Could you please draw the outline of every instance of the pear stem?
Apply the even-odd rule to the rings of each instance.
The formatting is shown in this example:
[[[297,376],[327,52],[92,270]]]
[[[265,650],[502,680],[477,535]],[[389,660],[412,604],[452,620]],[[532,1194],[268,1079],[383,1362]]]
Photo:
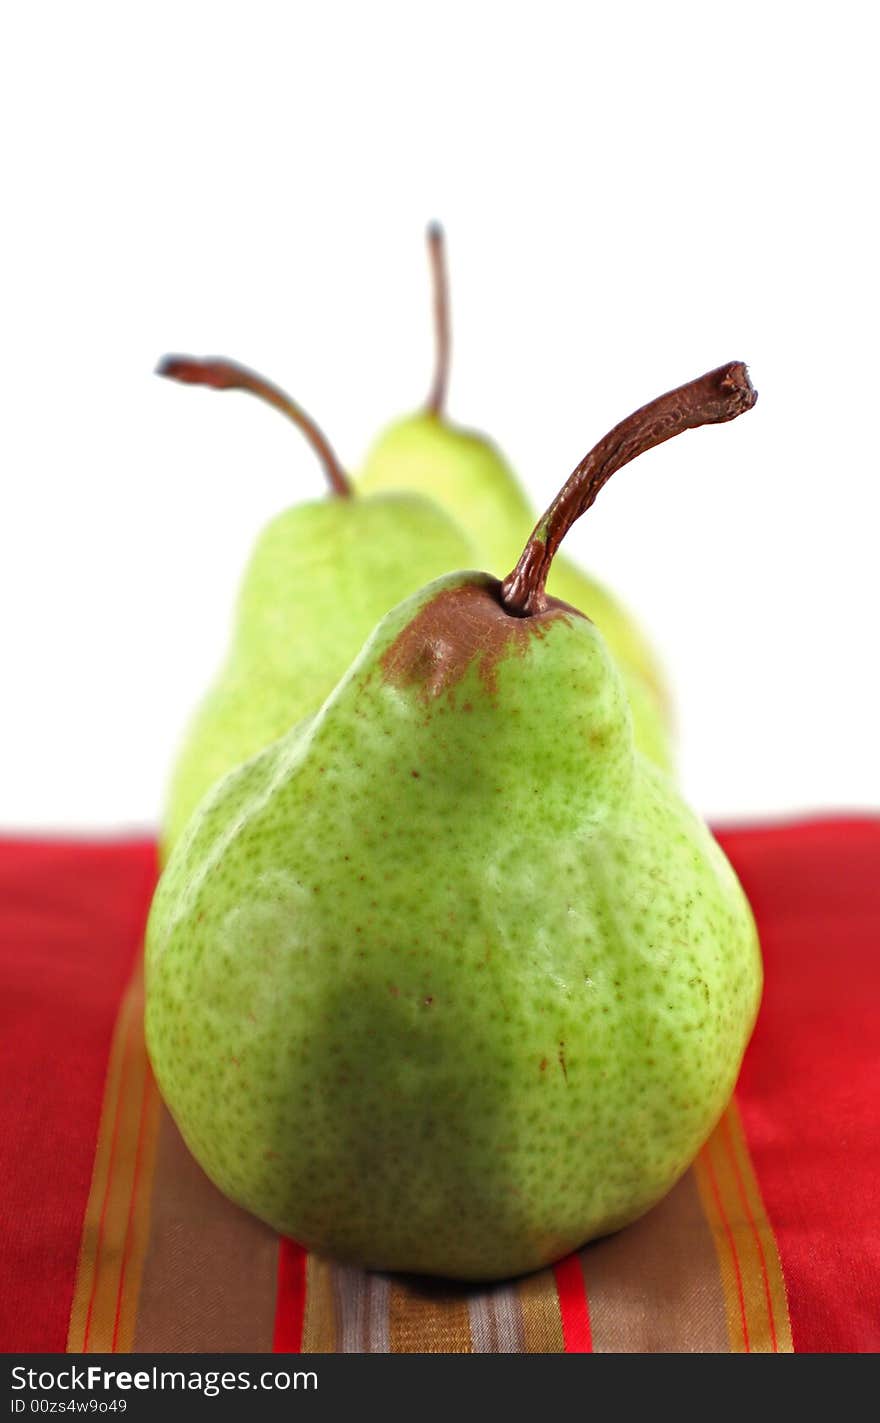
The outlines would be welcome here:
[[[501,601],[509,613],[516,616],[531,616],[547,607],[545,587],[555,553],[570,527],[591,505],[612,474],[644,452],[692,428],[731,420],[753,407],[758,397],[743,362],[731,362],[671,391],[639,409],[612,429],[579,463],[535,527],[515,567],[502,584]]]
[[[332,493],[337,497],[348,498],[353,496],[353,486],[328,440],[316,422],[290,397],[278,387],[247,367],[223,358],[195,358],[187,356],[171,355],[162,358],[156,369],[158,375],[189,384],[206,386],[219,390],[237,389],[250,392],[282,413],[299,428],[321,461]]]
[[[427,413],[439,417],[444,413],[449,374],[451,341],[448,283],[444,232],[440,224],[435,222],[428,226],[427,235],[433,295],[435,341],[435,366],[432,385],[426,405]]]

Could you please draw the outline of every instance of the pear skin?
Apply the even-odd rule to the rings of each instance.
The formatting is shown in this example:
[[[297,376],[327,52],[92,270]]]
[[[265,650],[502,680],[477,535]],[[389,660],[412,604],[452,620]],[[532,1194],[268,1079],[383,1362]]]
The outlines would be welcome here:
[[[391,425],[376,441],[355,484],[364,494],[408,490],[432,499],[469,535],[485,567],[509,567],[515,559],[534,517],[522,488],[502,452],[482,434],[464,429],[430,412],[419,412]],[[576,607],[597,624],[617,662],[630,699],[636,743],[662,770],[674,771],[669,694],[656,657],[632,615],[610,591],[562,555],[556,559],[548,582],[548,593]]]
[[[163,853],[168,855],[203,796],[219,779],[312,713],[335,686],[382,615],[425,582],[475,561],[473,547],[448,516],[428,499],[409,492],[357,497],[321,429],[289,396],[252,371],[230,361],[176,356],[163,359],[158,372],[186,383],[249,391],[281,411],[304,432],[323,463],[332,497],[289,508],[270,522],[259,538],[242,579],[228,656],[188,726],[173,767],[163,823]]]
[[[749,905],[717,844],[635,746],[621,678],[593,624],[559,605],[528,621],[506,616],[491,580],[453,574],[390,613],[320,713],[219,786],[204,804],[164,874],[149,924],[147,1036],[157,1080],[188,1144],[212,1180],[236,1202],[310,1247],[368,1267],[489,1280],[536,1269],[639,1216],[671,1188],[712,1130],[730,1098],[762,990],[760,955]],[[447,658],[448,627],[465,621],[469,640]]]
[[[670,1189],[708,1137],[729,1101],[760,1003],[763,969],[754,921],[743,890],[711,834],[634,743],[631,710],[619,672],[596,625],[545,590],[559,540],[613,471],[646,448],[696,425],[732,419],[755,403],[744,367],[732,363],[644,407],[589,453],[540,520],[513,571],[502,581],[474,571],[445,575],[390,611],[317,713],[221,781],[202,802],[172,854],[156,892],[147,930],[147,1043],[160,1089],[191,1150],[213,1181],[236,1202],[309,1247],[363,1266],[483,1280],[535,1270],[638,1217]]]
[[[188,726],[173,769],[163,826],[166,851],[176,842],[201,799],[217,780],[290,729],[319,706],[352,661],[382,615],[425,580],[475,560],[469,542],[442,511],[417,495],[400,494],[310,503],[286,510],[270,523],[259,538],[242,580],[229,655]]]
[[[443,232],[435,223],[427,231],[434,297],[436,362],[431,391],[425,408],[393,423],[374,441],[356,483],[366,493],[408,489],[434,499],[473,539],[482,566],[495,569],[511,567],[534,517],[525,493],[502,451],[482,433],[456,425],[445,414],[450,358],[448,285]],[[658,659],[631,612],[609,590],[562,555],[555,561],[548,584],[548,593],[580,609],[598,625],[620,669],[631,700],[636,741],[642,751],[663,768],[672,771],[674,762],[670,697]]]

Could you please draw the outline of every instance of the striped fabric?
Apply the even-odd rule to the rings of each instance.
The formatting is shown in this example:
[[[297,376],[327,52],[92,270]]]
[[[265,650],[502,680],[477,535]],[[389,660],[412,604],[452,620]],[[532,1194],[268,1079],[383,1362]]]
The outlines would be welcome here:
[[[145,912],[150,846],[105,846],[94,869],[116,885],[116,900],[102,919],[100,893],[89,904],[105,954],[132,965],[122,995],[117,962],[100,1006],[108,1028],[100,1093],[94,1092],[91,1162],[67,1188],[82,1195],[56,1219],[36,1161],[20,1163],[11,1188],[44,1190],[46,1220],[64,1237],[51,1286],[27,1273],[40,1267],[40,1211],[4,1221],[3,1264],[25,1306],[0,1315],[0,1347],[97,1352],[622,1352],[640,1351],[789,1352],[796,1348],[880,1348],[880,1268],[878,1160],[872,1124],[879,1083],[874,1037],[859,1035],[858,998],[876,1013],[880,971],[870,950],[880,925],[880,822],[862,821],[730,833],[723,839],[755,903],[767,961],[766,1002],[737,1096],[690,1170],[661,1204],[636,1224],[530,1277],[489,1287],[468,1287],[368,1273],[306,1252],[224,1200],[190,1157],[158,1095],[143,1045],[143,982],[136,926]],[[799,1063],[807,1050],[825,1062],[826,1100],[787,1065]],[[833,1131],[843,1073],[850,1084],[845,1140]],[[31,847],[31,859],[75,860],[80,846]],[[840,972],[829,981],[826,948],[831,940]],[[833,1175],[836,1202],[830,1223],[827,1181]],[[0,890],[8,891],[4,851],[0,846]],[[58,1082],[60,1096],[85,1089],[82,1084]],[[126,857],[140,868],[128,884]],[[51,932],[37,906],[38,933]],[[80,947],[88,954],[88,925]],[[52,1152],[51,1129],[42,1150]]]

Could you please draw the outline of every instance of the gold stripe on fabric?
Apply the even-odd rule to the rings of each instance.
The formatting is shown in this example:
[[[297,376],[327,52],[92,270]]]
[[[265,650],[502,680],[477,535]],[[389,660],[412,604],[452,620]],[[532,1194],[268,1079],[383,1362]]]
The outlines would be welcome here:
[[[561,1315],[553,1271],[547,1269],[519,1280],[516,1285],[522,1317],[524,1351],[531,1353],[564,1353],[564,1343]]]
[[[143,1036],[143,977],[140,963],[122,999],[111,1045],[89,1197],[85,1213],[68,1332],[68,1352],[113,1352],[130,1347],[149,1221],[150,1190],[158,1117],[158,1096],[147,1059]]]
[[[735,1170],[736,1182],[742,1203],[760,1245],[760,1266],[769,1296],[769,1312],[777,1353],[795,1353],[795,1343],[792,1338],[792,1321],[789,1314],[789,1302],[776,1237],[760,1191],[737,1102],[733,1100],[722,1122],[722,1134]]]
[[[143,1128],[139,1150],[140,1160],[136,1162],[130,1202],[128,1237],[124,1251],[117,1303],[117,1312],[111,1351],[123,1353],[131,1351],[133,1345],[150,1230],[155,1160],[162,1106],[155,1080],[148,1065],[143,1104]]]
[[[394,1353],[473,1353],[470,1325],[467,1289],[425,1282],[392,1280],[389,1301],[389,1333],[390,1351]]]
[[[791,1352],[791,1332],[780,1260],[772,1230],[763,1205],[735,1103],[731,1103],[694,1165],[694,1173],[707,1222],[712,1230],[725,1297],[730,1347],[733,1352]]]
[[[336,1331],[336,1310],[334,1268],[333,1262],[309,1252],[306,1264],[306,1303],[303,1327],[302,1353],[333,1353],[339,1350]]]

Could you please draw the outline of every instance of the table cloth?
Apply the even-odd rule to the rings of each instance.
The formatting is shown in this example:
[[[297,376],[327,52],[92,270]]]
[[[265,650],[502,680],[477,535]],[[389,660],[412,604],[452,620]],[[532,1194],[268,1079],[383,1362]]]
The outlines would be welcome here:
[[[864,816],[721,830],[718,836],[743,881],[758,920],[766,967],[765,998],[734,1101],[690,1170],[662,1203],[636,1224],[528,1278],[477,1288],[367,1273],[307,1253],[224,1200],[190,1157],[158,1095],[143,1045],[142,933],[157,873],[155,846],[150,838],[0,840],[0,1065],[2,1069],[0,1208],[0,1349],[30,1351],[336,1352],[868,1351],[880,1348],[880,821]]]

